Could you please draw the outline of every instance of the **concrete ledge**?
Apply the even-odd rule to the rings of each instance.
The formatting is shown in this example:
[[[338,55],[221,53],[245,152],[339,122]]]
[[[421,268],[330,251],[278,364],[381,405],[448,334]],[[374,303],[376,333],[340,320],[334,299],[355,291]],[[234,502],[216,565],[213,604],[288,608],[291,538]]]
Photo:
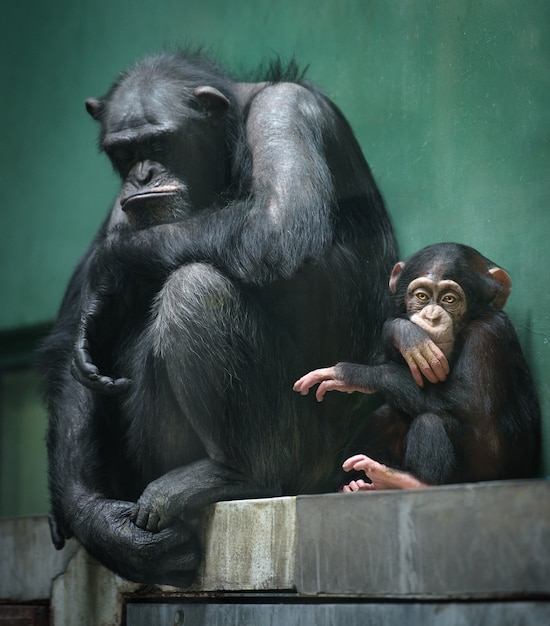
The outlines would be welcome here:
[[[220,602],[153,604],[128,604],[127,609],[127,626],[173,626],[177,625],[214,626],[270,625],[275,626],[454,626],[543,626],[549,624],[550,612],[548,605],[535,602],[493,603],[384,603],[332,602],[327,600],[319,603],[254,603]]]
[[[296,589],[302,594],[404,599],[415,598],[495,598],[546,595],[550,593],[550,481],[518,481],[449,486],[397,493],[392,491],[299,497],[297,509],[298,535],[296,565]]]
[[[119,623],[124,619],[125,603],[164,598],[199,601],[204,598],[223,602],[226,596],[247,598],[251,592],[257,600],[275,594],[283,604],[285,598],[325,604],[333,598],[341,602],[400,600],[452,602],[473,599],[488,602],[538,600],[537,609],[550,616],[550,481],[522,481],[439,487],[419,491],[321,495],[219,503],[208,508],[203,521],[205,560],[196,584],[187,591],[164,587],[150,588],[124,581],[101,566],[72,540],[61,553],[52,547],[46,517],[0,520],[0,601],[20,602],[50,599],[55,626],[78,624],[96,626]]]
[[[293,589],[295,584],[296,545],[297,540],[296,509],[296,497],[226,502],[213,505],[206,511],[203,524],[203,541],[205,558],[194,589],[202,591],[280,590]]]
[[[28,517],[0,519],[0,600],[22,602],[46,599],[50,597],[52,580],[66,569],[68,563],[78,547],[76,542],[69,542],[63,551],[57,551],[51,541],[47,516]]]

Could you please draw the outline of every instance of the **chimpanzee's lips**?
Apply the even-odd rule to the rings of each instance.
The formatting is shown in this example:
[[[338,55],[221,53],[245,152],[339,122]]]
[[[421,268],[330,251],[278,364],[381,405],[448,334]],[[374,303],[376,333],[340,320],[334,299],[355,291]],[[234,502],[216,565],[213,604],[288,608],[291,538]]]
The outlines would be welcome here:
[[[161,204],[168,198],[176,194],[180,188],[175,185],[164,185],[149,190],[145,192],[138,193],[120,198],[120,204],[123,211],[131,211],[142,208],[146,208],[147,205],[153,203],[156,205]]]

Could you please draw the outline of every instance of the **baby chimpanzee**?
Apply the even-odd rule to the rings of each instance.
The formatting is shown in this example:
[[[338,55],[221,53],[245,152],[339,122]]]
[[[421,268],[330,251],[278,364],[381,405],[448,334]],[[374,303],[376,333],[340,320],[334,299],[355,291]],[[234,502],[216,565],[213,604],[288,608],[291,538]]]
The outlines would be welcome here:
[[[344,487],[344,491],[390,488],[410,488],[449,483],[531,477],[537,473],[540,450],[540,408],[531,377],[511,321],[502,309],[511,291],[511,280],[507,273],[470,247],[451,242],[427,247],[393,268],[389,285],[394,294],[399,316],[385,322],[388,361],[377,366],[343,363],[310,372],[296,382],[293,388],[304,396],[317,383],[316,397],[321,402],[327,391],[382,393],[387,403],[371,416],[353,447],[366,453],[353,455],[344,462],[343,470],[363,470],[371,481],[354,480]],[[407,364],[415,362],[417,367],[413,378]],[[424,385],[420,371],[428,371],[428,382]],[[414,348],[423,343],[422,351]]]

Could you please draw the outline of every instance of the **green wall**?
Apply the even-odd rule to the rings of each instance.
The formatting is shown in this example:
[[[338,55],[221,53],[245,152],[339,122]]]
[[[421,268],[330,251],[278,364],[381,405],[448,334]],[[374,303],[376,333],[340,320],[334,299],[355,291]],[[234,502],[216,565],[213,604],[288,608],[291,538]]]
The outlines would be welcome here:
[[[510,271],[515,287],[507,308],[516,325],[536,379],[546,421],[546,441],[550,436],[550,291],[542,281],[549,261],[550,202],[550,2],[546,0],[278,0],[160,0],[36,1],[4,0],[0,22],[0,67],[2,138],[0,161],[0,332],[33,327],[53,319],[70,272],[110,205],[117,185],[108,163],[95,151],[96,128],[84,112],[83,99],[104,93],[115,74],[130,61],[169,45],[202,43],[233,70],[249,70],[275,53],[310,65],[308,75],[328,92],[351,121],[389,206],[404,256],[433,241],[454,240],[472,245]],[[550,469],[550,446],[547,442],[547,465]]]

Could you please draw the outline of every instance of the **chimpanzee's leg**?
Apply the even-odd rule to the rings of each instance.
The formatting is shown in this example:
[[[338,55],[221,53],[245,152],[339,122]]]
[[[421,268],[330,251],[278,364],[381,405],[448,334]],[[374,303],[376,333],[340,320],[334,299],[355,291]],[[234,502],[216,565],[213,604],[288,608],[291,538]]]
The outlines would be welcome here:
[[[305,427],[296,415],[288,363],[293,359],[290,339],[276,323],[264,314],[252,291],[246,294],[210,265],[197,263],[181,267],[168,278],[155,303],[153,320],[143,337],[140,352],[144,353],[150,347],[155,374],[153,383],[162,389],[164,397],[173,396],[182,424],[191,424],[207,457],[195,462],[193,458],[186,459],[187,450],[183,441],[180,465],[158,478],[147,487],[139,501],[136,523],[151,530],[168,525],[173,518],[217,500],[277,495],[281,493],[281,485],[293,469],[294,440]],[[150,383],[137,370],[134,381],[135,406]],[[162,432],[162,423],[148,424],[149,441],[156,439],[159,449],[154,453],[163,456],[163,437],[155,435],[154,430]]]
[[[386,464],[395,466],[401,463],[404,453],[405,439],[410,426],[410,418],[388,405],[382,405],[369,416],[353,440],[347,447],[345,451],[346,457],[358,454],[364,454]]]
[[[432,485],[441,484],[449,482],[456,471],[457,460],[455,447],[451,437],[458,437],[452,418],[445,414],[425,413],[418,416],[413,420],[406,437],[404,459],[402,467],[422,481]]]
[[[459,431],[453,418],[446,414],[424,413],[411,420],[385,404],[374,414],[360,433],[349,452],[346,468],[351,468],[346,474],[348,484],[363,478],[365,473],[373,484],[364,488],[381,489],[409,489],[451,482],[457,478],[457,460],[454,442],[458,441]]]
[[[289,389],[287,367],[293,352],[287,333],[262,311],[261,304],[251,292],[245,293],[209,264],[186,265],[170,276],[158,300],[158,311],[152,328],[156,341],[154,352],[164,362],[169,382],[182,412],[193,426],[211,459],[231,465],[263,482],[280,483],[281,477],[279,471],[286,463],[288,453],[287,428],[292,425],[291,415],[283,420],[280,413],[293,411],[293,395]]]

